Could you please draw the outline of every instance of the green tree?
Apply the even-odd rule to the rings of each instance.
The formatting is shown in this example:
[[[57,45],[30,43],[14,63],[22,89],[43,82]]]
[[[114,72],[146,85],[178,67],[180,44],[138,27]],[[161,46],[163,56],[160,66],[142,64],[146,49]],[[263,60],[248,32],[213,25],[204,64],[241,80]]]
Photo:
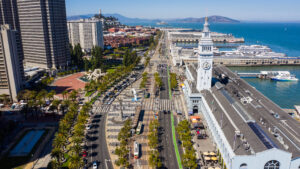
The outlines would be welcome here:
[[[71,156],[70,159],[69,164],[68,162],[69,166],[68,164],[69,169],[78,169],[82,167],[83,165],[83,159],[78,155],[80,154],[75,154]]]
[[[91,59],[92,63],[92,70],[99,68],[101,68],[102,71],[103,69],[103,51],[101,47],[97,46],[96,46],[92,48],[92,61]]]
[[[174,73],[170,73],[170,86],[172,90],[173,90],[178,87],[177,79],[177,75]]]
[[[90,63],[88,59],[84,59],[84,67],[85,71],[89,71],[90,67]]]
[[[73,47],[75,48],[71,48],[74,50],[71,50],[71,58],[73,66],[77,66],[78,68],[82,68],[83,66],[83,60],[84,52],[83,54],[82,49],[80,45],[81,44],[78,44]]]
[[[48,99],[50,100],[54,100],[54,95],[56,95],[56,94],[55,90],[51,90],[47,95]]]

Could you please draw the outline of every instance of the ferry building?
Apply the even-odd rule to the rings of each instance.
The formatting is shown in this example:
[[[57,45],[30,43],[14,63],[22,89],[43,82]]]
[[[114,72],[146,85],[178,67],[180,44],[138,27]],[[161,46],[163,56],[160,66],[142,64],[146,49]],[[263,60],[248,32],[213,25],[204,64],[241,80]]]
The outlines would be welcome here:
[[[255,89],[242,79],[238,77],[227,68],[223,66],[213,66],[213,41],[212,41],[208,23],[206,18],[202,33],[202,37],[199,42],[198,51],[198,63],[185,63],[186,71],[186,79],[184,83],[183,89],[189,114],[194,114],[201,113],[205,119],[209,133],[214,143],[220,157],[223,168],[234,169],[300,169],[300,123],[286,113],[278,106]],[[216,78],[216,83],[212,85],[212,78]]]

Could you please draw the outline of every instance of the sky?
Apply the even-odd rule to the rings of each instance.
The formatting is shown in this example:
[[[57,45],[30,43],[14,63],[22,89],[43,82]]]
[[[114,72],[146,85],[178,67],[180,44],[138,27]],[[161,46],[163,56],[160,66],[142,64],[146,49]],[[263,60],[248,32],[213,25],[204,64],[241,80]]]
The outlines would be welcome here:
[[[108,14],[117,13],[129,17],[153,19],[166,19],[175,18],[196,17],[200,17],[214,15],[219,15],[229,17],[235,19],[247,21],[300,21],[300,0],[209,0],[203,1],[205,0],[66,0],[67,15],[70,16],[77,15],[98,13],[99,9],[101,9],[103,13]]]

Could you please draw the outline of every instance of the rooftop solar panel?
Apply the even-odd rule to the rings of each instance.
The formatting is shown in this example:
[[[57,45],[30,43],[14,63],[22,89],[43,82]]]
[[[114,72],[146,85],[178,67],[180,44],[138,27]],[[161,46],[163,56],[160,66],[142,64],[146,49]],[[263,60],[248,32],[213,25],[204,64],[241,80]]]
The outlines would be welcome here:
[[[274,148],[278,148],[277,146],[268,136],[260,127],[261,126],[256,125],[258,124],[254,122],[248,122],[248,124],[249,126],[262,142],[268,149]]]

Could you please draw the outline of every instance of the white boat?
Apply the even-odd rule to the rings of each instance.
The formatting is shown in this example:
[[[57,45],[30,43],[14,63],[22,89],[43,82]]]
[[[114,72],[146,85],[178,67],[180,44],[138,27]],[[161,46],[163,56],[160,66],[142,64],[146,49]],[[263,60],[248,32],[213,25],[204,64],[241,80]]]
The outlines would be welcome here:
[[[286,71],[282,71],[280,72],[279,70],[278,74],[272,77],[271,76],[271,80],[278,81],[298,81],[299,79],[295,77],[296,76],[290,74],[290,72]]]
[[[165,25],[169,24],[163,21],[155,23],[158,25]]]

